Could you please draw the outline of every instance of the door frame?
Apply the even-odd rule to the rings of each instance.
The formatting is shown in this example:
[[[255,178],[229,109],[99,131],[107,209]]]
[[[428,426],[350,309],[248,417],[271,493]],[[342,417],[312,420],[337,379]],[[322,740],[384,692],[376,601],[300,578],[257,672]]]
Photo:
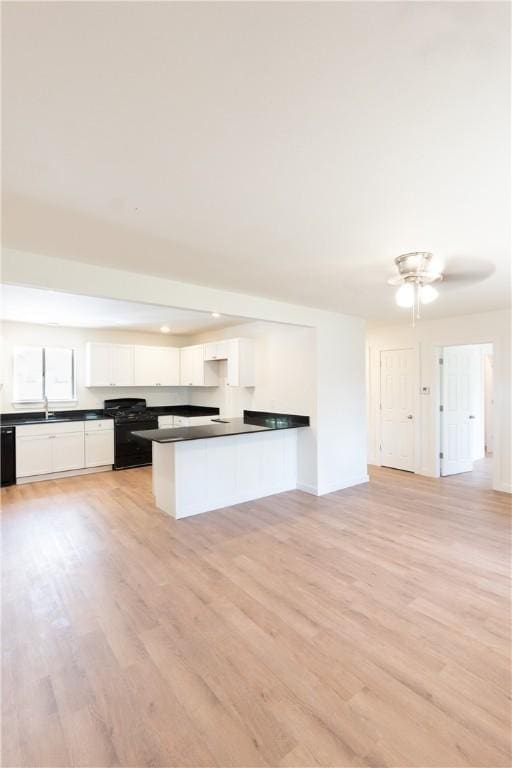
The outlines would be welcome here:
[[[378,418],[376,421],[376,434],[378,466],[383,466],[382,461],[382,412],[381,403],[382,381],[382,353],[389,352],[412,350],[414,354],[414,360],[413,383],[414,395],[413,400],[414,408],[413,431],[414,459],[412,473],[418,473],[420,466],[419,460],[420,454],[421,416],[419,384],[420,378],[421,356],[421,346],[418,342],[413,345],[379,348],[377,361],[379,370],[378,377]]]

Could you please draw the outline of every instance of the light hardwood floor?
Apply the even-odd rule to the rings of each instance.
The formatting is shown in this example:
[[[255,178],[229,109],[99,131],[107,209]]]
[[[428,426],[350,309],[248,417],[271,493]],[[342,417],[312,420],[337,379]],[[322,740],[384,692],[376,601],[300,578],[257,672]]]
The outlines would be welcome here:
[[[176,522],[155,509],[150,490],[150,469],[141,469],[6,488],[3,492],[3,766],[444,766],[510,766],[510,744],[510,496],[486,490],[479,475],[433,480],[391,470],[372,469],[371,483],[318,499],[296,491]]]

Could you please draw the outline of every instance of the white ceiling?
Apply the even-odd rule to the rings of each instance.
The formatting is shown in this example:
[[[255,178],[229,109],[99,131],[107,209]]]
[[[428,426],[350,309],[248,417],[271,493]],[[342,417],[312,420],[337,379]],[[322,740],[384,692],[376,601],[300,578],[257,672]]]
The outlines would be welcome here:
[[[490,276],[471,286],[441,285],[441,299],[425,308],[425,317],[498,309],[509,303],[510,218],[510,6],[506,3],[480,2],[288,3],[23,3],[3,4],[3,154],[4,240],[8,246],[72,259],[134,270],[382,319],[410,319],[393,305],[393,290],[386,285],[396,255],[412,250],[432,250],[442,261],[463,257]]]
[[[222,316],[216,319],[208,313],[204,313],[118,300],[83,296],[4,284],[0,288],[0,316],[3,320],[74,327],[139,331],[162,334],[160,330],[161,326],[168,326],[172,335],[192,335],[207,330],[223,328],[247,322],[247,319]]]

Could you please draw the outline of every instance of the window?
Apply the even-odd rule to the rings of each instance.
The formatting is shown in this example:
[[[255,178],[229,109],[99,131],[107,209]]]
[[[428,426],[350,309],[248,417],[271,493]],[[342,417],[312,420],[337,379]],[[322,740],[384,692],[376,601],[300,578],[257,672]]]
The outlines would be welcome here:
[[[49,347],[16,347],[14,351],[13,368],[13,402],[17,403],[30,402],[42,402],[46,396],[49,401],[70,401],[75,399],[75,353],[73,349]]]

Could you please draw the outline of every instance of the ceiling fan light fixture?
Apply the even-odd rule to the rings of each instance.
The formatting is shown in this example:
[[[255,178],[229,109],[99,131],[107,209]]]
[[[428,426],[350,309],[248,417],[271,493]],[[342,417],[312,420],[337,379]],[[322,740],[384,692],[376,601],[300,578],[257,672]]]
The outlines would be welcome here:
[[[430,285],[429,284],[420,286],[419,294],[419,298],[422,304],[428,304],[434,301],[438,298],[439,294],[438,290]]]
[[[408,308],[413,307],[415,295],[414,284],[410,282],[404,282],[398,289],[395,294],[395,300],[397,305],[401,307]]]

